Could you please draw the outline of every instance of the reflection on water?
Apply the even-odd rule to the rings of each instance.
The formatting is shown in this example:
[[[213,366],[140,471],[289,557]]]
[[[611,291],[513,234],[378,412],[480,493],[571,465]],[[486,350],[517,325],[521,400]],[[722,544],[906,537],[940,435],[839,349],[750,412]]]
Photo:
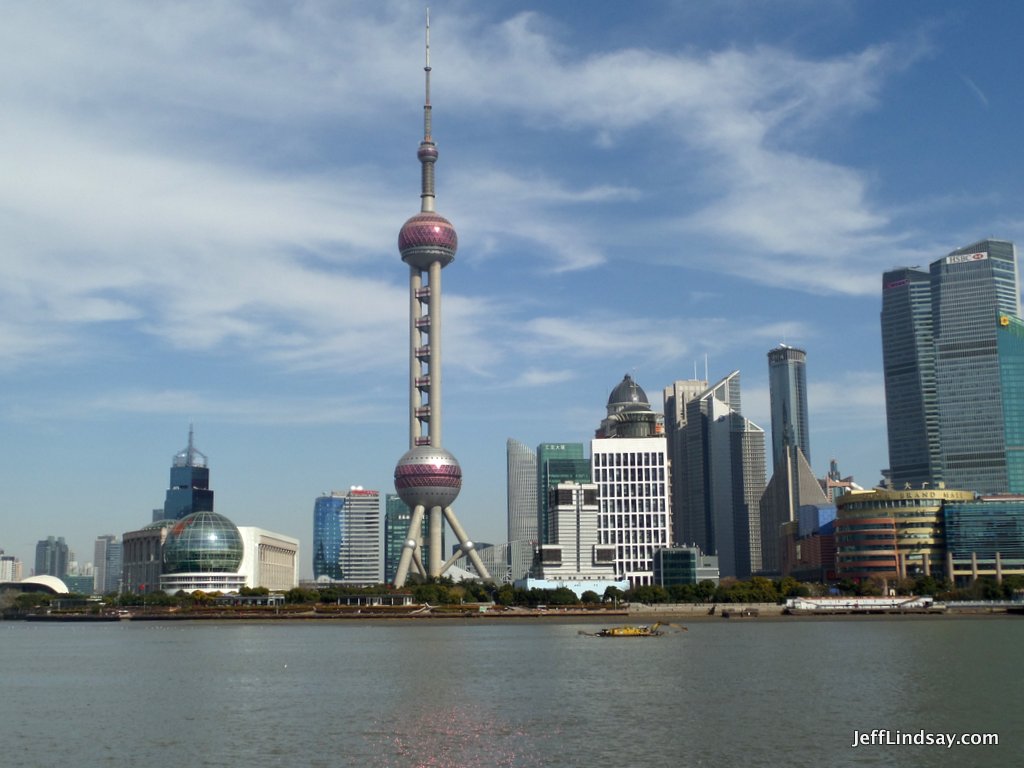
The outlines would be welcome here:
[[[841,621],[694,621],[687,632],[650,639],[603,639],[578,635],[581,625],[499,623],[477,620],[449,624],[297,623],[133,623],[85,625],[0,624],[3,694],[0,698],[0,748],[5,766],[98,765],[115,768],[170,762],[190,766],[558,766],[703,766],[1022,765],[1024,761],[1018,718],[1024,702],[1017,657],[1024,642],[1024,619],[879,619]],[[876,729],[998,732],[1000,747],[951,750],[922,747],[851,749],[853,732]]]

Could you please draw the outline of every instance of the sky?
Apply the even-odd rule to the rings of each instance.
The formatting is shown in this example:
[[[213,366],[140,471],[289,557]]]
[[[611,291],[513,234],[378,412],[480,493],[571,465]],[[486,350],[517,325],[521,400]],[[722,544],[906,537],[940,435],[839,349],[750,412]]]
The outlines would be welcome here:
[[[578,3],[434,0],[429,11],[438,211],[456,225],[460,251],[444,273],[444,442],[463,466],[464,484],[454,510],[476,542],[506,539],[506,442],[590,442],[611,391],[629,372],[660,411],[662,390],[674,380],[741,372],[743,415],[770,430],[766,352],[782,342],[807,350],[812,466],[820,476],[834,457],[842,473],[870,488],[888,464],[879,329],[881,272],[930,262],[985,237],[1022,240],[1020,30],[1024,8],[1014,2],[735,0]],[[417,147],[422,136],[424,4],[415,2],[3,2],[0,60],[0,548],[33,566],[36,540],[63,535],[82,564],[91,561],[95,536],[138,529],[162,506],[172,460],[194,423],[196,446],[209,457],[216,512],[301,539],[303,578],[311,575],[312,508],[316,495],[357,485],[390,493],[395,462],[408,447],[408,271],[397,253],[397,230],[420,207]]]

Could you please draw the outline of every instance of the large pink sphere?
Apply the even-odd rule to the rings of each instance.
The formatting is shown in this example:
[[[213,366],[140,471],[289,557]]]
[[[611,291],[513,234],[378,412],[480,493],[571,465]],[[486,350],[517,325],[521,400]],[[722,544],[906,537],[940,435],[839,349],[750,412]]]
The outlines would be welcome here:
[[[462,474],[460,465],[453,455],[444,449],[427,446],[419,446],[405,453],[397,463],[394,474],[396,491],[401,498],[410,508],[420,505],[429,508],[450,506],[456,499],[461,489]]]
[[[420,269],[425,269],[435,262],[440,262],[442,267],[447,266],[454,258],[458,244],[457,234],[453,226],[447,219],[433,212],[421,212],[408,219],[400,230],[398,244],[402,259],[407,263]]]

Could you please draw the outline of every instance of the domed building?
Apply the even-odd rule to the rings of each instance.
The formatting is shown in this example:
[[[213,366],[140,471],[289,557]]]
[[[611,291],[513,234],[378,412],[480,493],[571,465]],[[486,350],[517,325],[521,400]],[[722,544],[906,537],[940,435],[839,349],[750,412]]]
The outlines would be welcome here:
[[[643,389],[634,381],[630,375],[626,374],[623,379],[610,393],[607,405],[607,415],[594,435],[598,438],[612,438],[619,437],[642,438],[662,435],[664,431],[662,417],[652,410],[647,396]]]
[[[163,572],[160,578],[160,588],[167,593],[202,591],[236,592],[245,585],[246,579],[239,571],[244,553],[243,541],[238,528],[227,518],[211,511],[199,511],[191,514],[175,522],[169,531],[163,550]]]

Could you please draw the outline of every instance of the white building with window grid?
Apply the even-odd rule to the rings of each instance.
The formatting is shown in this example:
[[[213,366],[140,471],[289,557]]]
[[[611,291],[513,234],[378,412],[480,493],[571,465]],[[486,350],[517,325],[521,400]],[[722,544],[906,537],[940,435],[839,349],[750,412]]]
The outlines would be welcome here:
[[[594,439],[591,444],[593,478],[599,489],[598,535],[600,545],[614,545],[616,571],[626,577],[633,586],[653,584],[653,554],[656,549],[667,547],[671,544],[670,530],[669,475],[666,440],[664,436],[641,438],[620,438]]]

